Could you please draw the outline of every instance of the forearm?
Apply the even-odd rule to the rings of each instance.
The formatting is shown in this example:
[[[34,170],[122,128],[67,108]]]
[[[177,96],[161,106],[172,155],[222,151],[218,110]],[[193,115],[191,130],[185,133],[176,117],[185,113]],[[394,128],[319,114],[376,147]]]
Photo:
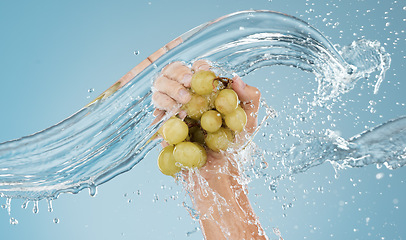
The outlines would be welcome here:
[[[195,181],[195,185],[190,193],[193,200],[195,209],[200,213],[200,222],[203,234],[207,240],[218,239],[268,239],[265,234],[250,204],[245,187],[237,181],[238,173],[228,162],[228,166],[223,167],[222,171],[214,170],[206,170],[209,171],[216,171],[216,174],[208,174],[204,181]],[[203,172],[201,176],[206,176]],[[205,182],[209,186],[204,186]],[[219,161],[225,161],[223,158]]]
[[[190,174],[186,169],[184,172],[188,191],[192,199],[195,208],[200,214],[200,220],[203,233],[207,239],[247,239],[268,239],[264,234],[259,222],[249,202],[245,186],[238,182],[239,172],[233,164],[234,159],[226,154],[217,152],[216,146],[231,140],[231,129],[218,135],[228,135],[211,147],[207,144],[209,139],[205,135],[207,159],[206,164],[198,170],[200,174]],[[154,113],[157,122],[167,113],[172,114],[178,111],[181,104],[191,104],[192,94],[181,94],[182,90],[187,90],[191,88],[194,74],[198,74],[200,70],[208,71],[211,67],[207,61],[199,60],[194,62],[191,69],[180,62],[173,62],[164,68],[161,75],[154,82],[155,90],[152,97],[154,103],[157,108]],[[247,136],[252,134],[255,130],[257,125],[257,114],[259,106],[260,94],[258,89],[244,83],[240,77],[236,76],[227,83],[234,93],[228,92],[234,96],[231,100],[236,103],[240,102],[240,106],[233,110],[239,112],[237,119],[246,127],[238,136],[234,144],[238,145],[247,141]],[[178,116],[187,116],[187,111],[181,109]],[[225,112],[224,106],[220,103],[219,108]],[[214,80],[209,77],[208,81],[214,84]],[[236,127],[233,131],[242,130]],[[245,114],[241,114],[241,108]],[[223,89],[218,94],[227,89]],[[225,104],[233,106],[235,104]]]

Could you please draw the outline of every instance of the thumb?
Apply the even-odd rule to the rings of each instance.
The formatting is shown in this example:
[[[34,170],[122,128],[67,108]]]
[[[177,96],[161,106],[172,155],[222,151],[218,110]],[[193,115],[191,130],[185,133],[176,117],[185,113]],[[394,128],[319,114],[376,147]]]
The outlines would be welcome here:
[[[260,96],[261,96],[260,92],[256,87],[250,86],[243,82],[241,78],[239,76],[235,76],[232,80],[233,80],[232,85],[231,85],[233,89],[237,94],[239,98],[239,99],[243,105],[244,110],[254,111],[258,111],[259,105]]]
[[[247,123],[246,128],[248,132],[253,132],[257,125],[257,114],[259,107],[260,95],[261,97],[260,91],[256,87],[250,86],[243,82],[239,76],[235,76],[232,80],[233,80],[232,85],[231,85],[233,89],[237,94],[242,104],[241,104],[247,115]]]

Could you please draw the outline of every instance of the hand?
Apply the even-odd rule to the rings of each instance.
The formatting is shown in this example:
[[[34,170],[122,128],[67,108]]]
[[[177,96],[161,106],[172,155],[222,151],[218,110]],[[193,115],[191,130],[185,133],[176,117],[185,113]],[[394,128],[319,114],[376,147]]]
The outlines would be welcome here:
[[[224,152],[219,153],[207,149],[207,162],[200,170],[200,175],[194,174],[189,176],[189,171],[183,171],[184,177],[189,186],[192,181],[192,188],[188,190],[194,203],[194,207],[200,212],[201,216],[210,216],[200,218],[203,233],[207,239],[224,239],[224,234],[223,229],[227,229],[231,234],[232,239],[244,236],[248,238],[253,237],[256,239],[267,239],[266,235],[258,235],[258,232],[263,231],[249,202],[246,192],[245,186],[239,183],[237,179],[240,173],[236,167],[235,160],[232,156]],[[191,99],[191,95],[187,89],[190,85],[192,74],[200,70],[210,70],[210,64],[203,60],[198,60],[193,65],[191,70],[180,62],[175,62],[168,65],[162,70],[161,74],[154,83],[155,90],[152,97],[154,103],[156,107],[154,114],[156,118],[154,122],[158,122],[167,113],[171,115],[178,113],[178,116],[182,118],[186,117],[186,113],[179,108]],[[247,115],[247,123],[244,131],[236,136],[238,142],[245,142],[247,135],[252,135],[257,126],[257,114],[259,107],[260,93],[258,89],[244,83],[240,77],[234,76],[231,86],[238,96],[242,107],[245,111]],[[206,181],[210,190],[207,194],[207,187],[201,185],[200,176]],[[226,201],[219,205],[219,197]],[[162,146],[168,145],[164,140]],[[221,221],[221,227],[218,225]]]
[[[202,70],[210,70],[210,66],[208,62],[204,60],[198,60],[192,65],[192,69],[180,62],[174,62],[163,68],[159,77],[155,80],[154,85],[155,90],[153,94],[152,99],[156,108],[154,112],[155,119],[154,123],[155,123],[162,119],[165,114],[175,115],[177,112],[180,118],[186,117],[186,113],[183,110],[179,111],[182,105],[187,103],[192,98],[187,88],[190,88],[191,81],[193,73]],[[257,114],[259,107],[260,93],[258,89],[244,83],[240,77],[236,76],[233,79],[231,86],[238,96],[242,107],[245,111],[247,115],[247,123],[244,131],[237,136],[239,142],[243,142],[247,135],[251,135],[255,130],[257,126]],[[217,158],[221,158],[220,154],[212,151],[208,150],[208,158],[205,167],[202,172],[208,172],[204,170],[213,170],[213,160]],[[164,140],[161,145],[164,147],[168,145]]]
[[[193,64],[191,69],[180,62],[174,62],[166,66],[161,72],[160,76],[155,81],[153,86],[155,90],[152,97],[153,102],[156,108],[154,112],[155,119],[154,123],[158,122],[167,113],[171,115],[178,113],[181,118],[185,118],[186,114],[183,110],[179,112],[181,105],[186,103],[192,98],[187,88],[190,88],[191,79],[194,72],[201,70],[210,70],[210,66],[208,62],[204,60],[198,60]],[[233,89],[237,94],[241,103],[242,108],[246,111],[247,117],[247,123],[245,128],[245,132],[251,135],[257,126],[257,114],[259,106],[260,94],[259,90],[256,88],[245,84],[240,77],[235,76],[231,85]]]

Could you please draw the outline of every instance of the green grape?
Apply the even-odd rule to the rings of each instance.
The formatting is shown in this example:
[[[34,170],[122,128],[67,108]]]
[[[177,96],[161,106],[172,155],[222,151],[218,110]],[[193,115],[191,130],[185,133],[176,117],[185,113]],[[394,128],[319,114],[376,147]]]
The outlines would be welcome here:
[[[231,89],[224,89],[219,92],[219,93],[215,100],[215,106],[218,111],[223,114],[226,114],[231,112],[237,108],[238,104],[238,97],[235,91]]]
[[[158,129],[158,133],[162,138],[163,136],[163,128],[165,124],[164,124]],[[170,119],[178,118],[176,116],[172,116]]]
[[[208,132],[205,141],[206,145],[212,150],[218,152],[221,150],[226,150],[232,143],[234,139],[233,135],[230,129],[229,129],[222,127],[219,130],[213,133]]]
[[[172,145],[177,144],[185,140],[188,136],[188,128],[187,124],[180,119],[175,117],[168,120],[163,124],[162,131],[162,135],[165,141]]]
[[[195,125],[197,126],[193,126],[189,128],[189,133],[191,136],[191,140],[193,137],[192,136],[199,128],[199,126]]]
[[[209,94],[213,91],[214,87],[213,82],[216,77],[216,75],[211,71],[207,71],[201,70],[193,74],[191,81],[191,87],[194,92],[200,95],[205,95]]]
[[[162,125],[158,130],[158,134],[163,137],[163,131],[162,133],[163,127]]]
[[[197,166],[195,167],[199,168],[203,167],[206,163],[207,159],[207,155],[206,151],[204,147],[198,143],[195,143],[195,144],[200,150],[202,155],[200,156],[202,156]]]
[[[209,110],[202,115],[201,120],[201,124],[202,128],[208,132],[214,132],[218,130],[221,127],[222,123],[222,118],[220,113],[215,110]]]
[[[239,132],[241,132],[244,128],[247,122],[247,116],[245,111],[239,106],[236,109],[230,113],[226,114],[224,117],[225,122],[228,128],[229,128],[234,131]]]
[[[174,157],[173,154],[174,146],[168,146],[161,150],[161,151],[158,157],[158,166],[161,172],[166,175],[170,176],[174,176],[175,174],[181,170],[181,168],[180,167],[175,165],[176,162]]]
[[[183,107],[189,117],[196,120],[199,120],[204,112],[206,112],[209,108],[209,104],[208,99],[204,97],[197,94],[192,94],[191,100],[186,104]]]
[[[205,149],[200,145],[196,143],[190,142],[181,142],[175,146],[174,151],[173,149],[173,154],[175,161],[185,168],[189,168],[200,167],[204,165],[206,161],[207,157],[207,155]]]
[[[190,141],[199,143],[200,144],[204,145],[205,143],[204,139],[205,137],[203,130],[199,127],[197,126],[195,126],[189,129],[190,135]]]

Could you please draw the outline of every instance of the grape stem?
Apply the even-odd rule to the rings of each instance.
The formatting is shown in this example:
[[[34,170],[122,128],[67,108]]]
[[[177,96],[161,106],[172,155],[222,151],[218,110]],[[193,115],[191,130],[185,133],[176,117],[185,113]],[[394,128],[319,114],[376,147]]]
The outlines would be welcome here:
[[[187,124],[188,128],[191,128],[195,126],[199,126],[200,127],[199,123],[195,122],[190,123],[192,122],[187,122],[189,123],[185,123]]]
[[[225,77],[216,77],[213,82],[213,89],[217,88],[216,87],[214,84],[216,80],[221,82],[224,86],[227,86],[224,88],[228,88],[229,86],[233,81],[232,79]]]

